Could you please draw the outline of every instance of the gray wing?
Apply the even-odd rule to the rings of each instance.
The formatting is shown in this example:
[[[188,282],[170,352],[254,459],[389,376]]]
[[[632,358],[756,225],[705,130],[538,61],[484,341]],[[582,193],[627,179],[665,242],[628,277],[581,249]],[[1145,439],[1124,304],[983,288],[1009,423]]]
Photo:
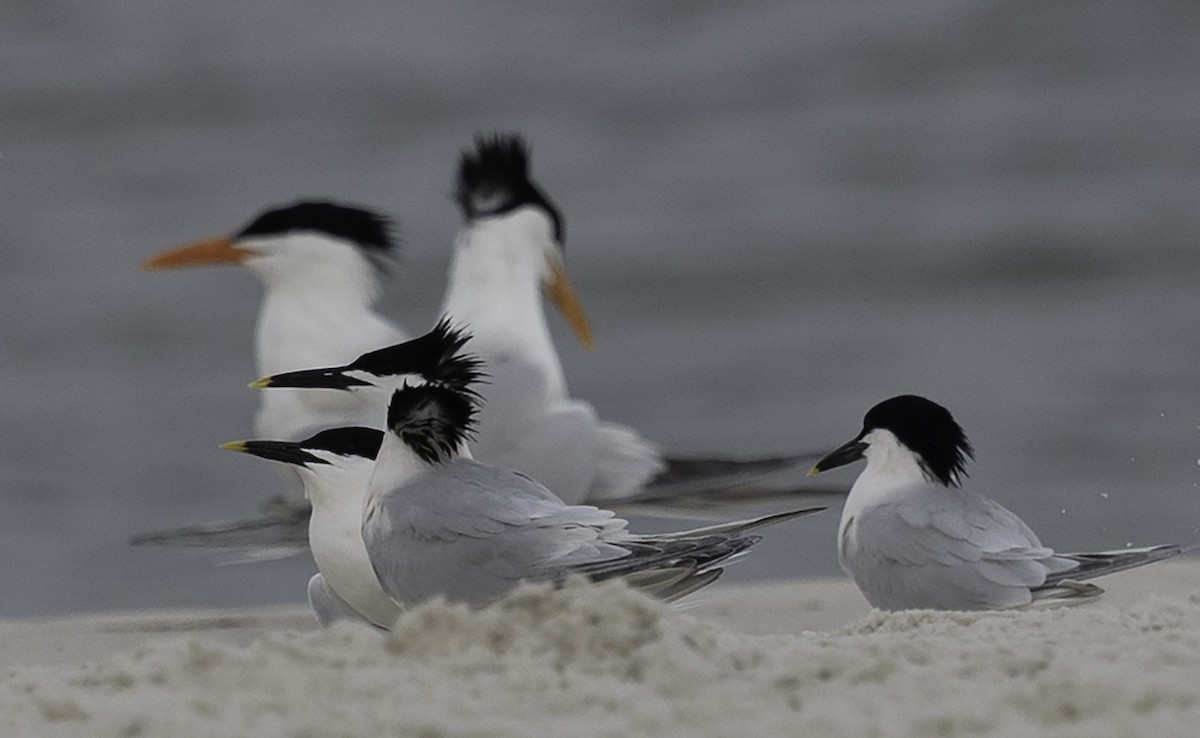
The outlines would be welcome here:
[[[1031,590],[1045,583],[1048,571],[1070,565],[1054,558],[1052,550],[1042,546],[1036,535],[1017,516],[993,501],[972,492],[930,485],[916,498],[874,506],[861,512],[855,522],[855,545],[844,556],[848,569],[871,604],[882,609],[985,609],[1018,606],[1032,601]]]
[[[613,513],[590,506],[568,506],[535,481],[522,474],[464,459],[458,459],[422,472],[381,497],[377,512],[364,521],[363,535],[368,553],[383,590],[403,604],[442,595],[452,600],[481,604],[497,597],[521,581],[555,578],[564,568],[628,556],[628,550],[614,543],[625,537],[626,522]]]
[[[628,535],[619,544],[629,551],[629,555],[619,559],[586,563],[571,567],[567,573],[581,573],[593,579],[622,577],[632,586],[654,596],[670,601],[685,596],[716,580],[723,571],[722,566],[731,562],[761,540],[761,536],[747,535],[749,531],[779,523],[797,517],[821,511],[823,507],[800,509],[684,531],[652,535]]]

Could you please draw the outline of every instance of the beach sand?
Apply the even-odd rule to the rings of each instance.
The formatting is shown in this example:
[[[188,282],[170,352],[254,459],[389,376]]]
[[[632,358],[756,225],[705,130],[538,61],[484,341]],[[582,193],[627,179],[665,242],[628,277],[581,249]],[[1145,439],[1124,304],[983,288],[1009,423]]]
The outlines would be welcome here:
[[[748,736],[1065,736],[1196,735],[1200,724],[1200,561],[1179,561],[1108,577],[1106,598],[1083,606],[985,614],[917,612],[886,614],[871,611],[847,581],[810,581],[712,588],[673,610],[614,584],[525,589],[479,612],[435,603],[405,613],[390,636],[350,623],[320,632],[304,608],[110,615],[0,624],[0,736],[635,736],[639,735]]]

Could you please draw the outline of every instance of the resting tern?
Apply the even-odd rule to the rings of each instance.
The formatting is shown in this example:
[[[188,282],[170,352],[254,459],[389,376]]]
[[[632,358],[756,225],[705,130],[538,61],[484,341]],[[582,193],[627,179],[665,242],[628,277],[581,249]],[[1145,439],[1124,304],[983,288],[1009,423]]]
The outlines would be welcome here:
[[[925,398],[905,394],[877,404],[865,416],[861,433],[815,464],[811,475],[865,458],[867,463],[845,501],[838,536],[838,560],[873,607],[885,610],[922,609],[973,610],[1020,607],[1036,601],[1059,602],[1097,596],[1104,590],[1082,581],[1182,554],[1186,549],[1173,545],[1090,553],[1058,553],[1043,545],[1033,531],[1013,513],[988,498],[960,487],[966,460],[973,457],[973,448],[948,410]]]
[[[297,472],[303,482],[306,496],[313,504],[308,533],[312,555],[320,571],[308,583],[309,600],[321,624],[326,625],[342,612],[382,628],[389,628],[399,613],[399,608],[377,584],[362,540],[361,526],[364,491],[371,476],[384,432],[374,429],[352,427],[326,430],[302,441],[246,440],[222,444],[224,448],[287,464]]]
[[[476,408],[472,396],[446,385],[426,384],[396,389],[387,409],[387,427],[362,507],[362,539],[379,584],[392,599],[407,606],[439,596],[476,606],[485,605],[524,581],[558,581],[575,572],[596,579],[622,577],[651,594],[672,601],[714,581],[722,572],[721,565],[760,540],[748,530],[824,509],[812,508],[673,534],[641,536],[628,532],[627,522],[610,511],[587,505],[569,505],[526,474],[474,461],[467,450],[467,441],[474,428]]]
[[[386,217],[366,209],[333,202],[308,200],[265,210],[234,235],[207,239],[157,254],[143,262],[143,269],[152,270],[211,264],[241,264],[257,276],[265,288],[255,334],[255,353],[259,376],[297,369],[342,363],[362,353],[405,340],[406,334],[371,307],[380,293],[380,273],[395,251],[391,222]],[[320,428],[379,424],[379,411],[344,393],[328,392],[283,392],[264,394],[255,420],[255,432],[259,437],[299,439]]]

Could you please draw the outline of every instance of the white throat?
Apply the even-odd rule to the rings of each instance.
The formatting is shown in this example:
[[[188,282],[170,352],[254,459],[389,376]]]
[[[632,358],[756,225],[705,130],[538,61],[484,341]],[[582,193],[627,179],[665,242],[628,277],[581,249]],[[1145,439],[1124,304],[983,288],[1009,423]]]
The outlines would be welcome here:
[[[265,291],[257,322],[255,344],[257,370],[260,376],[301,369],[342,365],[371,350],[398,343],[406,338],[402,331],[371,309],[380,287],[375,268],[354,246],[309,234],[247,243],[247,247],[256,254],[245,263],[261,280]],[[338,390],[273,390],[263,393],[255,430],[261,435],[274,438],[294,438],[316,427],[378,423],[377,413],[368,414],[362,400]]]
[[[432,464],[424,460],[417,454],[394,433],[389,430],[385,433],[370,480],[367,485],[360,518],[364,521],[373,515],[382,497],[415,475],[430,468]],[[453,458],[473,458],[466,445],[462,443]]]
[[[915,454],[902,444],[891,431],[876,428],[862,438],[868,445],[865,452],[866,467],[860,474],[852,487],[844,505],[840,528],[844,530],[849,520],[865,509],[886,502],[898,500],[917,492],[929,482]]]
[[[485,353],[492,347],[505,347],[532,358],[561,377],[561,371],[546,322],[542,301],[542,285],[548,273],[548,249],[558,248],[552,244],[549,219],[539,208],[525,207],[511,213],[479,219],[467,225],[458,235],[442,311],[470,327],[477,349]]]
[[[313,510],[309,525],[309,538],[312,555],[328,587],[362,618],[380,627],[390,627],[399,613],[399,608],[382,590],[377,581],[367,553],[361,532],[361,511],[363,498],[372,467],[369,461],[365,460],[352,468],[335,470],[325,469],[303,473],[306,494],[313,503]]]
[[[256,355],[259,371],[263,374],[344,363],[364,352],[381,346],[374,344],[382,331],[392,335],[398,331],[373,311],[372,306],[381,290],[376,268],[354,245],[312,233],[297,233],[279,237],[245,241],[243,247],[253,254],[244,264],[263,282],[265,292],[257,324]]]

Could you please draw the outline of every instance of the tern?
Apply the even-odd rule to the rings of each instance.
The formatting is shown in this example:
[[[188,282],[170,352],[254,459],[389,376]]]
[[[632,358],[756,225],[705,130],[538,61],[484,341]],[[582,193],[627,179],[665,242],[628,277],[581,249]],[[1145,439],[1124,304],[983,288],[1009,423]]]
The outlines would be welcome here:
[[[761,539],[750,530],[824,509],[815,507],[671,534],[640,536],[627,531],[627,522],[610,511],[593,506],[568,504],[528,475],[472,460],[466,444],[475,427],[475,398],[449,385],[425,384],[396,389],[387,409],[387,427],[362,506],[361,535],[379,585],[395,601],[407,607],[437,597],[474,606],[486,605],[524,581],[559,581],[574,573],[596,580],[619,576],[651,594],[669,601],[682,597],[716,580],[723,565]]]
[[[241,264],[257,276],[264,288],[255,336],[255,355],[259,375],[345,362],[367,351],[403,341],[407,334],[372,308],[380,292],[380,274],[396,251],[390,219],[364,208],[326,201],[307,200],[265,210],[233,235],[207,239],[159,253],[143,262],[143,269],[154,270],[202,265]],[[321,428],[378,424],[379,411],[342,392],[284,392],[263,394],[255,420],[255,434],[265,438],[300,439]]]
[[[529,150],[520,135],[501,134],[477,137],[473,150],[465,151],[460,158],[454,195],[465,222],[456,238],[441,312],[469,326],[474,338],[472,348],[487,364],[491,383],[481,389],[485,400],[472,450],[479,459],[529,474],[567,501],[618,499],[632,494],[665,468],[659,448],[626,426],[600,421],[592,405],[569,396],[564,373],[547,325],[542,303],[543,291],[561,311],[585,348],[592,349],[594,337],[564,264],[565,222],[558,208],[531,177]]]
[[[308,583],[309,602],[323,627],[344,614],[382,628],[390,627],[400,612],[398,605],[384,593],[376,581],[362,540],[361,525],[364,492],[372,474],[383,436],[382,430],[359,427],[326,430],[302,441],[252,440],[228,442],[220,447],[289,465],[300,477],[312,509],[308,530],[310,549],[319,571]]]
[[[967,458],[973,458],[973,450],[964,432],[947,409],[923,397],[905,394],[881,402],[867,412],[860,433],[819,461],[809,473],[815,474],[865,458],[866,464],[845,501],[837,538],[839,562],[872,606],[883,610],[929,609],[972,610],[1015,608],[1036,602],[1053,603],[1075,601],[1100,595],[1104,590],[1084,580],[1166,559],[1189,550],[1175,544],[1089,553],[1058,553],[1044,545],[1020,518],[994,501],[960,486]]]

